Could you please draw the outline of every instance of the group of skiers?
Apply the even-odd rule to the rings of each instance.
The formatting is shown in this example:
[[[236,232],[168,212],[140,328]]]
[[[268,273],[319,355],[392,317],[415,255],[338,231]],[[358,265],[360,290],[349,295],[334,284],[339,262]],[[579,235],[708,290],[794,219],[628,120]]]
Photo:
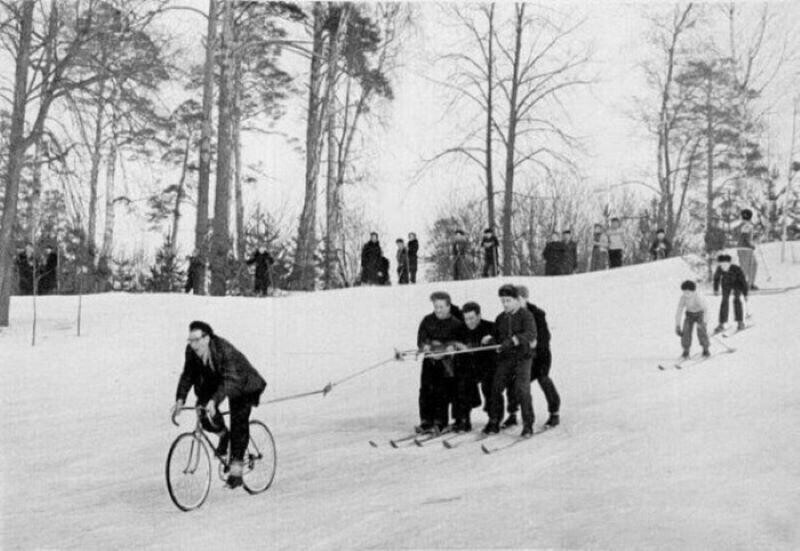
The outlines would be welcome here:
[[[18,249],[16,259],[16,265],[18,284],[18,294],[23,295],[31,295],[35,293],[41,295],[57,292],[58,282],[58,254],[52,246],[46,246],[42,255],[37,254],[33,246],[29,244],[23,249]]]
[[[481,307],[477,302],[468,302],[459,309],[446,292],[435,292],[430,297],[434,311],[424,317],[419,326],[417,338],[418,350],[425,354],[422,366],[419,395],[419,410],[420,424],[415,428],[418,433],[441,432],[449,426],[451,415],[454,423],[448,430],[467,432],[472,430],[471,410],[482,404],[489,418],[482,432],[492,434],[517,424],[517,411],[521,409],[523,437],[532,436],[534,417],[530,388],[532,381],[538,381],[545,394],[549,415],[546,425],[555,426],[559,424],[560,397],[549,375],[551,365],[550,336],[544,311],[528,301],[527,287],[507,284],[500,287],[498,293],[503,310],[493,322],[483,319]],[[507,418],[503,422],[504,392],[507,397]]]
[[[390,281],[389,273],[390,263],[384,254],[380,245],[379,237],[376,232],[371,232],[369,241],[363,246],[361,256],[361,271],[360,284],[365,285],[389,285]],[[398,284],[416,283],[418,264],[418,258],[419,244],[415,233],[410,232],[407,243],[401,238],[396,239],[397,250],[396,255]]]

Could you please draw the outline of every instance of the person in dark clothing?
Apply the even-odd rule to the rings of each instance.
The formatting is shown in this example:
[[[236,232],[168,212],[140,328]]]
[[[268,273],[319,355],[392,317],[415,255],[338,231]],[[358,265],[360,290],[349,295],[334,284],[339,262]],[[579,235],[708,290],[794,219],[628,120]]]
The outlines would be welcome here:
[[[549,416],[545,424],[550,427],[556,427],[560,421],[559,413],[561,400],[553,381],[549,376],[552,360],[550,345],[550,333],[546,318],[546,313],[528,300],[529,292],[527,286],[517,286],[521,304],[528,309],[533,316],[537,333],[536,345],[534,349],[531,372],[531,385],[536,380],[545,395]],[[513,393],[507,390],[508,398],[508,410],[509,415],[502,425],[503,429],[517,424],[516,412],[519,406]]]
[[[499,343],[497,367],[492,386],[492,396],[490,404],[490,419],[482,431],[487,434],[499,433],[499,424],[503,414],[503,390],[512,385],[517,401],[521,406],[523,422],[522,438],[533,436],[534,415],[530,391],[532,348],[536,346],[537,331],[533,315],[526,309],[521,306],[517,289],[513,285],[507,284],[500,287],[498,291],[504,310],[496,319],[493,337],[484,337],[482,344],[488,344],[493,340]]]
[[[571,230],[567,229],[562,232],[562,240],[566,247],[566,251],[563,268],[561,273],[564,275],[574,274],[577,270],[578,265],[577,244],[572,238]]]
[[[267,296],[269,287],[271,281],[270,272],[271,267],[274,261],[272,257],[264,247],[258,247],[251,257],[246,261],[247,265],[251,265],[255,264],[254,287],[254,293],[261,296]]]
[[[440,358],[427,357],[423,360],[421,374],[419,397],[419,408],[420,424],[414,429],[418,432],[440,431],[449,424],[449,405],[452,397],[454,382],[454,356],[444,356]],[[438,351],[454,351],[464,324],[451,314],[451,298],[446,292],[434,292],[430,297],[434,309],[433,313],[426,315],[419,325],[417,339],[418,349],[426,354]]]
[[[452,245],[453,265],[453,277],[454,281],[465,280],[469,278],[467,263],[467,258],[469,246],[466,236],[462,230],[459,229],[455,231],[454,241]]]
[[[664,229],[658,229],[655,239],[651,245],[649,252],[650,251],[651,260],[661,260],[669,257],[671,252],[672,246],[668,239],[666,239]]]
[[[478,392],[478,383],[483,397],[484,411],[489,412],[492,383],[495,375],[497,354],[493,351],[484,351],[457,356],[458,362],[456,373],[456,383],[453,413],[455,420],[454,431],[459,432],[470,432],[472,427],[470,415],[471,409],[480,406],[481,402]],[[494,331],[494,323],[481,318],[481,308],[476,302],[468,302],[463,306],[464,325],[456,348],[463,350],[480,347],[484,338],[493,336]]]
[[[41,273],[38,289],[39,294],[50,294],[57,291],[58,259],[58,254],[50,245],[45,248],[44,262]]]
[[[383,286],[390,285],[390,279],[389,274],[390,268],[390,264],[389,260],[385,257],[381,257],[379,265],[378,278],[378,284]]]
[[[226,340],[216,335],[207,323],[195,320],[189,324],[189,336],[185,354],[184,367],[178,383],[172,415],[174,419],[183,407],[189,390],[194,387],[197,406],[204,406],[206,415],[201,421],[205,429],[219,434],[220,440],[217,450],[218,455],[225,455],[230,441],[231,462],[227,484],[231,489],[242,485],[243,458],[249,441],[249,419],[252,408],[258,406],[261,395],[266,387],[266,382],[242,353]],[[226,397],[229,404],[231,423],[230,432],[225,427],[224,421],[219,412],[219,406]]]
[[[396,241],[397,247],[397,251],[396,255],[397,261],[398,284],[409,284],[409,264],[408,251],[402,238],[398,238]]]
[[[196,294],[202,290],[199,288],[200,282],[200,272],[203,267],[203,263],[199,256],[199,253],[196,249],[193,254],[188,257],[189,264],[187,272],[187,280],[185,286],[185,293],[188,293],[192,291]]]
[[[547,243],[543,251],[542,255],[545,261],[545,275],[550,276],[561,275],[568,256],[568,252],[566,244],[560,238],[558,232],[553,232],[551,236],[551,240]]]
[[[748,283],[744,273],[740,267],[731,264],[731,255],[723,254],[717,257],[718,266],[714,274],[713,281],[714,295],[718,294],[720,286],[722,287],[722,298],[719,315],[719,325],[714,329],[715,334],[724,331],[729,316],[729,299],[732,292],[734,296],[734,312],[738,330],[745,329],[741,299],[742,295],[746,301],[748,294]]]
[[[381,264],[381,259],[383,255],[379,242],[378,235],[375,231],[370,234],[370,240],[362,247],[361,262],[361,280],[362,284],[366,284],[375,285],[379,284],[379,275]]]
[[[32,246],[27,245],[25,249],[18,250],[16,262],[18,278],[19,295],[29,295],[33,294],[34,277],[33,258],[32,254],[33,250]]]
[[[499,242],[492,228],[488,228],[484,230],[481,244],[484,254],[484,266],[482,274],[483,277],[495,277],[498,273],[498,256]]]
[[[409,233],[407,246],[410,283],[415,284],[418,265],[418,258],[419,244],[415,233]]]

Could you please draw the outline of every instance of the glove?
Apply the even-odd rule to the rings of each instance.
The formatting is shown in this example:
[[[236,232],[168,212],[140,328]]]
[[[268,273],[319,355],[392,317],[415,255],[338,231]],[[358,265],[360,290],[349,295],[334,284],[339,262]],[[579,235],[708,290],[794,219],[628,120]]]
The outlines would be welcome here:
[[[514,344],[512,340],[510,339],[506,339],[500,344],[500,348],[498,349],[498,353],[502,353],[510,351],[514,348]]]
[[[179,415],[184,404],[183,400],[176,400],[175,404],[171,407],[171,419],[173,423],[176,423],[176,420]]]
[[[489,345],[493,340],[492,336],[490,335],[485,335],[481,340],[481,345],[484,346]]]
[[[683,333],[682,334],[682,329],[678,326],[677,325],[675,330],[678,337],[682,337]]]

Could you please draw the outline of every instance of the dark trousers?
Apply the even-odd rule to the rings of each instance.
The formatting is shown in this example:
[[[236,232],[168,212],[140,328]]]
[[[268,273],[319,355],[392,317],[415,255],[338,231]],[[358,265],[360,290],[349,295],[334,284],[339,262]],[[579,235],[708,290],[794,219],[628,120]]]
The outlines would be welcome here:
[[[456,367],[453,383],[453,396],[452,415],[455,420],[469,420],[470,416],[471,410],[481,404],[480,394],[478,388],[478,382],[474,374],[474,366],[470,364],[469,359],[465,359],[459,363]]]
[[[216,414],[213,418],[209,419],[208,415],[206,414],[201,417],[201,424],[204,429],[209,432],[220,435],[226,432],[227,430],[223,417],[217,408]],[[205,406],[205,403],[198,403],[197,405]]]
[[[685,316],[682,332],[681,340],[682,348],[687,351],[690,349],[692,342],[692,334],[694,329],[694,325],[697,324],[697,328],[698,340],[703,348],[707,349],[710,345],[705,322],[703,318],[703,313],[699,312],[695,313],[691,312],[687,312]]]
[[[532,358],[522,359],[511,359],[503,358],[498,361],[495,375],[492,386],[492,396],[490,408],[490,421],[501,422],[503,414],[503,389],[509,388],[522,410],[523,425],[528,426],[533,424],[534,416],[530,388],[530,382],[532,362]]]
[[[408,269],[404,266],[398,267],[398,284],[409,284],[409,274]]]
[[[612,268],[617,268],[623,265],[623,249],[609,249],[608,253],[609,267]]]
[[[422,364],[419,397],[419,413],[421,424],[428,424],[434,423],[441,426],[446,426],[449,422],[449,406],[451,398],[453,383],[453,378],[448,376],[443,361],[427,359]]]
[[[720,306],[719,319],[720,326],[724,324],[728,321],[729,313],[729,302],[731,291],[732,290],[723,288],[722,295],[722,301]],[[743,321],[743,309],[741,299],[740,300],[741,292],[737,289],[733,289],[734,299],[734,310],[735,320],[739,322]]]
[[[409,270],[410,280],[411,284],[416,283],[417,265],[417,258],[409,258]]]
[[[255,294],[262,295],[267,295],[270,281],[269,276],[265,277],[256,277],[254,283],[254,290]]]
[[[560,409],[561,400],[553,381],[549,376],[549,373],[552,361],[552,356],[550,350],[542,350],[537,351],[532,363],[531,374],[531,385],[534,381],[538,381],[539,385],[545,396],[549,413],[558,413]],[[515,414],[518,409],[518,404],[513,394],[515,393],[508,391],[508,414]]]
[[[483,403],[484,405],[483,409],[488,415],[490,412],[490,408],[491,404],[493,383],[496,371],[496,365],[493,364],[492,366],[484,371],[480,379],[480,388],[483,398]]]
[[[244,396],[236,399],[229,399],[230,414],[231,420],[230,438],[231,444],[231,461],[242,461],[249,442],[249,419],[254,401],[252,396]]]
[[[495,277],[497,274],[497,268],[494,259],[490,259],[485,261],[485,262],[482,274],[483,277]]]

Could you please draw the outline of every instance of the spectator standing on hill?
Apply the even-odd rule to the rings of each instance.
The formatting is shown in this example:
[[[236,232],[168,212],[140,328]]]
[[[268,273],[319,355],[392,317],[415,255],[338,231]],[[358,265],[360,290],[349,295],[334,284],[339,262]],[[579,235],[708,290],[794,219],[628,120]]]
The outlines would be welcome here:
[[[623,266],[624,240],[624,231],[621,227],[620,219],[615,217],[611,219],[611,228],[607,231],[608,236],[609,248],[608,255],[610,268],[617,268]]]
[[[407,243],[409,273],[410,283],[415,284],[418,265],[418,258],[419,244],[415,233],[408,233],[408,245]]]

